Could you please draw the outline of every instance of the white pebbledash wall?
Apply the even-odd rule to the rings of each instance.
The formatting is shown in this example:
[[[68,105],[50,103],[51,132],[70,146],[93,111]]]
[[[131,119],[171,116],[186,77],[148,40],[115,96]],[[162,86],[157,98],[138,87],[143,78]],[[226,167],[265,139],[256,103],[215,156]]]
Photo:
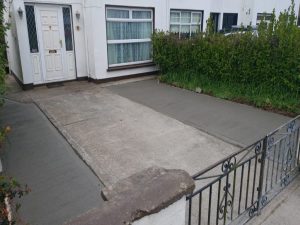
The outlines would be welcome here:
[[[186,223],[185,219],[186,213],[186,197],[184,197],[179,200],[166,208],[155,214],[149,215],[138,220],[134,222],[133,221],[133,225],[185,225]]]
[[[75,51],[77,72],[77,77],[89,77],[98,80],[117,77],[151,72],[157,70],[157,66],[150,66],[112,71],[108,71],[107,45],[106,42],[106,28],[105,9],[106,5],[137,7],[146,7],[153,8],[155,13],[154,23],[157,30],[169,30],[170,9],[204,10],[203,25],[203,29],[206,30],[206,21],[212,12],[221,14],[219,24],[221,29],[222,23],[223,13],[238,13],[238,24],[249,25],[250,23],[256,24],[256,14],[266,12],[270,14],[275,7],[277,14],[290,6],[290,0],[217,0],[183,0],[101,0],[16,0],[10,1],[9,12],[6,16],[7,21],[11,23],[11,29],[7,34],[9,66],[11,71],[25,84],[38,84],[42,82],[41,73],[34,73],[32,63],[32,56],[29,50],[29,44],[26,20],[20,18],[17,11],[20,8],[25,12],[24,2],[28,3],[51,4],[59,4],[70,5],[72,8]],[[296,0],[296,12],[298,12],[300,0]],[[77,11],[82,16],[78,20],[75,15]]]

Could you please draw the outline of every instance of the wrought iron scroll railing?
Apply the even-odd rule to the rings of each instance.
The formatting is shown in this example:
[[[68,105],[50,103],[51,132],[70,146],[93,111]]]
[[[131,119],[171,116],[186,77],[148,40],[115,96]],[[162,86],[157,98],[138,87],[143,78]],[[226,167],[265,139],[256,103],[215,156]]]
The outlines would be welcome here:
[[[292,181],[299,172],[299,156],[300,116],[285,124],[257,142],[235,153],[193,176],[196,183],[196,191],[187,198],[188,210],[187,221],[188,225],[215,224],[244,224],[254,216],[260,214],[261,209],[267,205],[270,200]]]

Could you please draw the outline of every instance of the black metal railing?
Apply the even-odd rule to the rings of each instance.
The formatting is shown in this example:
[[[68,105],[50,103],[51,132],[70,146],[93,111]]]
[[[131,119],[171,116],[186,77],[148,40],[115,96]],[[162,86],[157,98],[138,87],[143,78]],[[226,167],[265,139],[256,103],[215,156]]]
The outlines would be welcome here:
[[[196,191],[187,197],[188,209],[187,221],[188,225],[215,224],[244,224],[254,216],[259,215],[262,208],[277,194],[292,181],[299,172],[299,148],[300,126],[300,116],[285,124],[260,140],[253,144],[235,153],[200,172],[193,176],[196,183]]]

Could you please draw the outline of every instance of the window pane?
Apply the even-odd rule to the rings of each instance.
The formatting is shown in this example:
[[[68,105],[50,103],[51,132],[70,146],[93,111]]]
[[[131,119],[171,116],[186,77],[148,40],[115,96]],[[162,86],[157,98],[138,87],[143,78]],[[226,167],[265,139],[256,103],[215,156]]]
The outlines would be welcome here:
[[[172,22],[179,23],[180,21],[180,13],[178,12],[171,12],[170,17],[170,21]]]
[[[181,29],[180,37],[185,38],[190,37],[190,25],[183,25],[182,24]]]
[[[152,22],[122,22],[108,21],[107,24],[107,39],[110,40],[115,40],[134,39],[142,39],[151,38],[152,32]]]
[[[202,14],[200,13],[192,13],[192,23],[195,23],[200,24],[202,19]]]
[[[300,7],[299,5],[298,16],[297,25],[300,26]]]
[[[191,23],[191,12],[181,12],[181,22],[184,23]]]
[[[191,33],[199,33],[201,29],[200,25],[192,25],[191,28]]]
[[[192,37],[196,35],[196,34],[200,32],[201,28],[200,25],[192,25],[191,28],[191,35]]]
[[[71,17],[70,12],[70,8],[64,7],[63,9],[63,13],[64,29],[65,39],[66,51],[73,51],[73,45],[72,34]]]
[[[170,32],[177,33],[181,32],[180,31],[180,25],[171,25],[170,28]]]
[[[126,63],[141,61],[150,60],[151,58],[151,50],[152,52],[151,42],[146,42],[144,43],[131,43],[113,44],[109,44],[108,47],[108,61],[109,65],[115,64]]]
[[[223,16],[223,29],[225,30],[229,30],[231,29],[233,25],[237,25],[238,18],[238,14],[230,13],[224,13]]]
[[[125,10],[111,9],[107,9],[107,18],[129,18],[129,10]]]
[[[151,19],[151,12],[149,11],[133,11],[132,14],[132,18],[135,19]]]
[[[27,23],[27,27],[29,40],[30,50],[31,53],[35,53],[39,52],[37,37],[36,26],[35,20],[35,16],[34,7],[29,5],[26,5],[25,7]]]

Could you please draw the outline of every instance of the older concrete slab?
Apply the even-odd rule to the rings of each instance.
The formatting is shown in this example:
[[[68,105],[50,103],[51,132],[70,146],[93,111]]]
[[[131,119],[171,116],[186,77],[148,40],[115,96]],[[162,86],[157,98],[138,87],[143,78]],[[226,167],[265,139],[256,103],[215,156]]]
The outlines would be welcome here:
[[[70,146],[38,108],[33,104],[24,104],[7,101],[0,111],[0,123],[3,127],[4,124],[12,126],[12,131],[5,146],[4,152],[1,156],[4,164],[4,172],[10,176],[14,177],[23,184],[27,184],[31,188],[32,192],[21,200],[22,208],[21,206],[20,216],[23,221],[32,225],[57,225],[62,224],[67,220],[71,219],[93,208],[101,206],[103,201],[101,197],[100,182],[93,173],[76,154]]]
[[[147,80],[143,81],[111,86],[107,88],[122,96],[151,108],[166,115],[176,119],[186,124],[220,138],[228,142],[244,146],[251,144],[290,119],[287,117],[258,109],[253,107],[236,103],[189,91],[181,89],[160,83],[156,80]]]
[[[115,94],[108,90],[90,83],[66,84],[62,87],[49,89],[44,87],[25,92],[44,112],[58,128],[72,145],[106,185],[112,184],[135,173],[152,166],[157,166],[169,169],[184,169],[192,175],[231,153],[235,152],[238,148],[176,120],[137,103]]]

